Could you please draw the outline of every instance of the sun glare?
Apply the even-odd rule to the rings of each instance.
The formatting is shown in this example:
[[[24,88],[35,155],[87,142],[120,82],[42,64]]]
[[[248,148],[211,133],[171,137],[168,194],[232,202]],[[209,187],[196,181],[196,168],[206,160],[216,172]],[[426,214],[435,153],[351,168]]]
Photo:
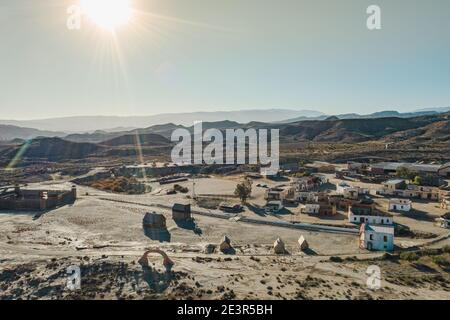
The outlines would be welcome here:
[[[133,15],[131,6],[129,0],[80,0],[81,7],[85,15],[96,24],[100,27],[107,30],[112,31],[116,30],[116,29],[129,23]]]

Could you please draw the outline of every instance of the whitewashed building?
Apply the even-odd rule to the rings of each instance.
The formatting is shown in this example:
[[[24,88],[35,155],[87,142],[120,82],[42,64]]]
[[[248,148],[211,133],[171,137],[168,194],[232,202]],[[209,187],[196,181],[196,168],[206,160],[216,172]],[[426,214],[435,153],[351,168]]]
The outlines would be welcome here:
[[[370,190],[366,188],[362,188],[358,186],[351,186],[346,183],[346,182],[342,182],[336,185],[336,191],[337,193],[342,195],[347,199],[351,199],[355,200],[359,198],[360,195],[368,195]]]
[[[412,208],[412,201],[407,199],[391,199],[389,200],[388,209],[390,211],[400,211],[409,212]]]
[[[266,213],[276,213],[282,210],[283,210],[284,207],[281,201],[268,201],[266,204],[265,208],[264,208]]]
[[[299,192],[295,193],[295,199],[300,202],[318,202],[319,200],[318,194],[314,192]]]
[[[348,212],[348,220],[350,223],[361,224],[368,224],[393,225],[393,220],[392,216],[376,210],[370,207],[366,207],[350,206]]]
[[[360,248],[369,250],[382,251],[394,251],[394,227],[392,226],[381,225],[367,224],[362,224],[360,230]]]
[[[316,203],[309,203],[311,204],[306,204],[304,208],[304,213],[309,214],[319,214],[320,208],[320,204]]]

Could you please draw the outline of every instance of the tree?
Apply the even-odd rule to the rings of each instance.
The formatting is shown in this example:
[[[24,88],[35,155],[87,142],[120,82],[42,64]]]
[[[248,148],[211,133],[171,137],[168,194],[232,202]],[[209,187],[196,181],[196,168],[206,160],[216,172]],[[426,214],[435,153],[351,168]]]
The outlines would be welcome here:
[[[413,181],[412,183],[415,185],[419,186],[422,185],[422,178],[420,176],[416,176]]]
[[[248,198],[250,197],[252,190],[252,182],[250,179],[246,178],[243,182],[237,185],[235,190],[234,194],[239,197],[242,203],[245,203]]]
[[[397,171],[397,176],[404,179],[410,179],[408,180],[414,179],[415,175],[416,174],[408,169],[409,168],[403,167],[399,167]]]

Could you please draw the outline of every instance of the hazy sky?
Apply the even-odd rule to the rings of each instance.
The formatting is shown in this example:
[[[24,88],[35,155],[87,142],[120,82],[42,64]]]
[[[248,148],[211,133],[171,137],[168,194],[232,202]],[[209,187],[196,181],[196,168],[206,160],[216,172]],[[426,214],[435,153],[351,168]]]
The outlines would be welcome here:
[[[446,0],[229,0],[133,0],[133,7],[138,10],[131,24],[118,30],[115,37],[84,19],[80,31],[69,31],[66,27],[67,7],[79,0],[0,0],[0,119],[25,119],[72,115],[150,115],[156,113],[270,108],[311,109],[331,114],[350,112],[367,113],[388,109],[407,111],[425,107],[450,106],[450,1]],[[366,8],[372,3],[382,8],[382,31],[369,31],[366,27]]]

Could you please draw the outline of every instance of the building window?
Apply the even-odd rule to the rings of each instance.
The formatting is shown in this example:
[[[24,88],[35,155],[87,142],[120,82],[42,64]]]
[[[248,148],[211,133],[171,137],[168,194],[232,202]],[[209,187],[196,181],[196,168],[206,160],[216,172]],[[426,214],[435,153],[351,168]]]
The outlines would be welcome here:
[[[387,236],[383,236],[384,243],[385,242],[387,242]]]
[[[370,234],[369,237],[370,240],[373,241],[373,234]]]

